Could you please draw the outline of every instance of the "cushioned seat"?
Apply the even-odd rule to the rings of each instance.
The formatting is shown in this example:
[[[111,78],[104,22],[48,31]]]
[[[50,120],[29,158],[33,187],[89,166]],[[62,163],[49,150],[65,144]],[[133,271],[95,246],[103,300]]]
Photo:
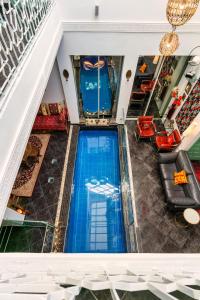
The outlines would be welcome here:
[[[187,177],[189,184],[187,184],[183,185],[183,188],[186,195],[192,198],[197,202],[199,201],[200,193],[196,178],[192,175],[188,175]]]
[[[168,164],[160,164],[161,174],[162,172],[163,179],[168,179],[172,180],[174,177],[174,172],[177,172],[177,167],[175,163],[172,163]]]
[[[165,192],[166,196],[166,200],[168,207],[172,210],[183,210],[190,207],[196,209],[200,209],[200,187],[194,172],[192,165],[186,152],[181,150],[182,151],[170,153],[165,153],[159,154],[159,165],[161,176],[161,178]],[[183,184],[175,185],[174,180],[174,172],[180,171],[183,170],[186,172],[188,183]]]
[[[183,189],[181,185],[175,185],[173,180],[164,180],[163,183],[164,187],[166,191],[166,195],[168,199],[170,199],[174,197],[185,197],[185,194]]]
[[[189,158],[185,153],[184,151],[180,151],[178,157],[177,161],[176,162],[178,171],[185,170],[186,174],[189,175],[187,174],[192,174],[193,176],[193,172],[192,165]]]
[[[192,198],[186,197],[173,197],[170,199],[171,205],[173,205],[177,210],[181,209],[192,208],[196,208],[196,203]]]

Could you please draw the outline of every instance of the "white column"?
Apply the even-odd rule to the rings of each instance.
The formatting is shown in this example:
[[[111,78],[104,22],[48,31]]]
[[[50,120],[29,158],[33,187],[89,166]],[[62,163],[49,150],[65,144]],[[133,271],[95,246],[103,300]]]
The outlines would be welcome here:
[[[179,147],[175,149],[177,150],[175,151],[184,150],[188,151],[192,146],[200,137],[200,113],[199,113],[190,125],[185,131],[182,135],[182,141]]]
[[[126,55],[124,58],[123,66],[122,70],[120,88],[117,111],[116,120],[117,123],[122,124],[125,122],[128,108],[132,89],[136,68],[137,67],[138,55],[133,54],[131,55]],[[128,82],[126,78],[126,73],[128,70],[132,70],[132,75]]]
[[[73,71],[71,57],[66,53],[65,49],[64,40],[62,40],[57,56],[58,65],[60,73],[63,89],[68,110],[70,122],[73,123],[79,123],[79,116],[78,99],[77,95],[76,84]],[[68,71],[69,75],[68,81],[63,75],[63,70],[65,69]]]

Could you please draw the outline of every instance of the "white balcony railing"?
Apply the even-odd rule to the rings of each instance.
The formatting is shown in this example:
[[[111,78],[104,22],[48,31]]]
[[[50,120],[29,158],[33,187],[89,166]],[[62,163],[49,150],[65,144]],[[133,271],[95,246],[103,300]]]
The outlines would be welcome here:
[[[8,87],[13,80],[15,76],[17,70],[20,66],[24,55],[33,43],[35,37],[38,31],[45,19],[53,4],[54,0],[0,0],[0,111],[4,103],[5,93]]]
[[[199,255],[183,255],[179,254],[171,255],[165,254],[161,255],[157,254],[109,255],[54,254],[5,254],[0,256],[0,299],[5,300],[48,300],[103,299],[123,300],[134,299],[156,299],[167,300],[190,299],[200,299],[200,284]]]

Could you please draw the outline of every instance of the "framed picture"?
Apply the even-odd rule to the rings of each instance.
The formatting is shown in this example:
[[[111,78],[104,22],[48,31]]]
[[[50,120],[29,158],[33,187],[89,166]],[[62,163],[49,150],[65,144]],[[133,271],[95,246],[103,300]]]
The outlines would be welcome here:
[[[192,85],[190,82],[189,82],[188,82],[185,88],[186,95],[187,93],[188,95],[191,89]]]

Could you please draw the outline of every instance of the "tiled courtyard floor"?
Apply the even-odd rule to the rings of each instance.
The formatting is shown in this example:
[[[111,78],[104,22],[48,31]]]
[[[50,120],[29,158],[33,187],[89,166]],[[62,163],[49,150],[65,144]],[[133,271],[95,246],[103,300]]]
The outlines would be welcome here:
[[[128,121],[127,124],[128,135],[132,169],[136,208],[136,212],[138,223],[138,229],[139,251],[147,253],[200,253],[200,225],[192,226],[185,228],[179,226],[175,220],[175,216],[165,208],[165,195],[161,184],[158,167],[157,155],[151,143],[142,141],[137,142],[135,138],[134,131],[135,121]]]

